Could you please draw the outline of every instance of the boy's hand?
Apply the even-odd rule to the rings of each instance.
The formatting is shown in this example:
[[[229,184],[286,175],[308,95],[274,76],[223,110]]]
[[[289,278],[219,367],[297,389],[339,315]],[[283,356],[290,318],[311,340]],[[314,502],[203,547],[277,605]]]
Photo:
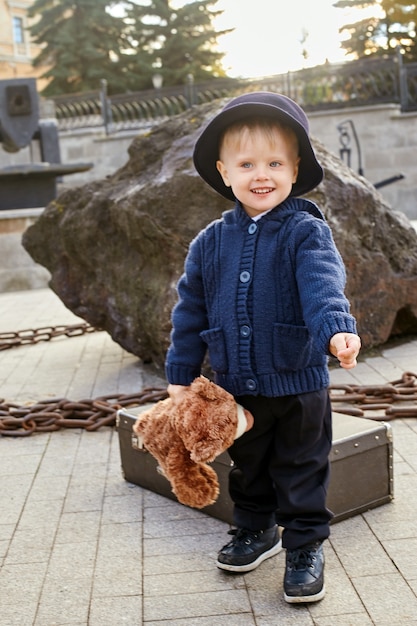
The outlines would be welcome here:
[[[329,346],[330,353],[338,359],[342,368],[351,369],[357,365],[357,357],[359,353],[361,345],[361,340],[356,334],[348,333],[337,333],[331,338]]]
[[[254,418],[252,414],[249,410],[245,409],[244,410],[247,425],[246,426],[245,432],[247,432],[253,427],[254,423]]]
[[[174,405],[178,404],[181,400],[183,396],[184,392],[185,394],[189,388],[189,386],[185,386],[179,385],[169,384],[167,388],[167,391],[170,398],[174,403]]]

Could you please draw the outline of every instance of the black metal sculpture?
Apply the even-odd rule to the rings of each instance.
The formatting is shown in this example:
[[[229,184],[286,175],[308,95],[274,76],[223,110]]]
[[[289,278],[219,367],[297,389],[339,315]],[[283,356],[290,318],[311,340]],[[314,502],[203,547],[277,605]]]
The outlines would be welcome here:
[[[41,161],[25,164],[8,166],[0,170],[0,210],[43,207],[56,197],[57,178],[65,175],[90,169],[94,165],[90,163],[61,164],[58,128],[54,119],[40,119],[38,98],[35,79],[14,79],[10,80],[0,80],[0,142],[7,153],[14,153],[30,145],[33,140],[39,140]]]

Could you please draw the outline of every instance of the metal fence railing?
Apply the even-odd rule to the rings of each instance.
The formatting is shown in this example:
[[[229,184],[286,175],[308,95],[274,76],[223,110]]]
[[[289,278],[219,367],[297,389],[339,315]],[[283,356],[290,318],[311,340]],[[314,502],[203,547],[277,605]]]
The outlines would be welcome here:
[[[327,64],[294,72],[255,79],[215,79],[202,83],[194,83],[191,76],[186,85],[108,96],[105,81],[101,82],[101,89],[95,92],[53,97],[59,130],[104,126],[107,133],[150,126],[195,105],[253,90],[268,90],[283,93],[293,98],[308,111],[333,108],[384,103],[398,103],[403,111],[417,110],[417,64],[403,64],[401,54],[384,59],[372,59],[335,65]]]

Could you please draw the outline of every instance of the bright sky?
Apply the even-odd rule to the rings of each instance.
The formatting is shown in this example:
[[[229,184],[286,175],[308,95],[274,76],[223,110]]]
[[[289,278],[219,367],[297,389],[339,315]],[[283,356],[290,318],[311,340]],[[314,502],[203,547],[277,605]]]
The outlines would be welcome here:
[[[234,29],[231,33],[218,38],[218,49],[225,53],[223,65],[228,75],[234,77],[252,77],[273,75],[322,64],[327,61],[335,63],[349,60],[340,45],[342,35],[338,32],[342,26],[362,20],[374,15],[380,15],[379,0],[374,1],[379,4],[363,9],[345,8],[334,8],[335,0],[218,0],[217,4],[211,6],[212,11],[223,11],[222,15],[212,22],[216,31]],[[169,0],[173,8],[181,7],[194,0]],[[115,14],[123,13],[123,2],[111,12]],[[307,52],[307,57],[303,58],[303,50]]]
[[[339,27],[357,21],[367,15],[364,11],[336,8],[332,6],[337,0],[219,0],[213,10],[223,10],[224,14],[214,22],[216,30],[235,28],[234,32],[219,38],[219,50],[226,52],[223,64],[230,76],[256,77],[284,73],[288,71],[324,63],[328,59],[331,63],[346,60],[344,53],[340,48],[340,40]],[[307,50],[308,56],[306,61],[302,55],[303,48]],[[301,42],[306,37],[305,43]]]

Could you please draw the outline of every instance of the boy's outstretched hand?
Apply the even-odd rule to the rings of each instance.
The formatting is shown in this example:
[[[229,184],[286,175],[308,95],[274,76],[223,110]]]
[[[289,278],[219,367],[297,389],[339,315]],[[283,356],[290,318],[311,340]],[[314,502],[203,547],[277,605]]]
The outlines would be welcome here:
[[[357,364],[357,357],[359,353],[361,345],[361,341],[358,335],[350,333],[337,333],[331,338],[329,347],[330,353],[338,359],[342,368],[349,369],[355,367]]]

